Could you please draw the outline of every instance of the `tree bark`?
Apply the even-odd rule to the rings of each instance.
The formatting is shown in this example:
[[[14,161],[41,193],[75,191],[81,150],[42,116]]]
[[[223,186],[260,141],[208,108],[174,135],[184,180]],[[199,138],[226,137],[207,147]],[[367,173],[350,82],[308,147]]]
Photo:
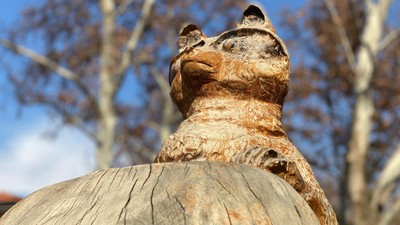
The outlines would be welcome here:
[[[319,224],[315,215],[307,204],[297,192],[287,183],[275,175],[257,168],[238,164],[218,162],[189,162],[187,163],[165,163],[145,165],[98,171],[76,179],[60,183],[41,189],[18,203],[0,219],[0,224],[76,224],[204,224],[306,224],[315,225]]]

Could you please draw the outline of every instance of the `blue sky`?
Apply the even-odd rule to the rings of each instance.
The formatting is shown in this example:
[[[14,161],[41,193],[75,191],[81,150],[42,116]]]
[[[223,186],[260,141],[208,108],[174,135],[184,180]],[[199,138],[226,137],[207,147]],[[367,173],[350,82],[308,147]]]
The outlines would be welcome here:
[[[63,128],[57,137],[53,139],[46,138],[45,134],[53,128],[60,122],[57,118],[50,118],[43,107],[18,107],[12,95],[12,89],[6,81],[4,70],[0,69],[0,192],[4,191],[12,193],[23,197],[44,186],[86,174],[94,169],[94,146],[89,140],[75,129],[68,127]],[[40,3],[42,1],[28,0],[20,0],[16,1],[3,1],[0,8],[0,30],[4,30],[8,26],[18,17],[20,11],[27,6]],[[15,64],[12,66],[19,66]]]
[[[54,139],[46,138],[44,134],[56,126],[60,121],[56,118],[50,118],[45,109],[41,107],[30,107],[18,108],[12,94],[12,89],[6,81],[4,71],[0,68],[0,191],[6,191],[23,197],[44,186],[83,175],[94,169],[94,145],[84,136],[75,129],[68,127],[63,128],[59,135]],[[30,5],[40,4],[41,0],[20,0],[16,1],[3,1],[0,8],[0,30],[3,31],[7,27],[11,25],[14,20],[18,18],[19,12],[24,8]],[[285,1],[270,1],[270,3],[263,4],[269,16],[279,32],[279,22],[280,10]],[[304,3],[304,1],[291,1],[289,6],[294,8]],[[14,66],[18,66],[17,61],[14,61]],[[0,37],[5,37],[0,32]]]

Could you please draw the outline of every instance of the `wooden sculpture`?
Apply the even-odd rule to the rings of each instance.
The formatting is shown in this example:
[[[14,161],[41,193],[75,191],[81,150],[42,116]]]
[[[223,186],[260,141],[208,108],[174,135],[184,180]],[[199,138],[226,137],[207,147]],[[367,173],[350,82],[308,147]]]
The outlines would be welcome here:
[[[178,44],[180,53],[172,60],[170,68],[171,97],[185,119],[174,134],[164,143],[155,161],[160,162],[206,161],[220,161],[247,164],[272,172],[285,180],[305,199],[318,218],[321,224],[337,224],[335,214],[323,191],[319,185],[307,161],[295,146],[291,143],[282,127],[281,118],[283,104],[288,88],[290,65],[288,52],[284,43],[277,35],[270,21],[258,7],[252,5],[243,13],[243,19],[236,29],[225,32],[216,37],[206,37],[196,25],[187,25],[181,33]]]

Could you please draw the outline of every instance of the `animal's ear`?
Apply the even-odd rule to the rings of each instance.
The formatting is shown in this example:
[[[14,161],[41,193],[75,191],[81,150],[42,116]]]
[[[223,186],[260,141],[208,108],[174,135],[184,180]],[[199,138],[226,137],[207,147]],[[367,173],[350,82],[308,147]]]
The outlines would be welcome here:
[[[181,52],[187,47],[195,45],[197,43],[206,37],[202,32],[197,26],[193,24],[190,24],[183,28],[183,29],[180,34],[180,36],[178,42],[179,52]]]
[[[252,5],[250,5],[243,13],[242,23],[243,25],[247,24],[258,23],[263,24],[265,21],[265,17],[261,9],[256,6]]]
[[[238,27],[260,27],[267,28],[275,32],[275,30],[272,24],[267,15],[264,14],[260,8],[254,5],[250,5],[243,13],[243,15],[241,23]]]

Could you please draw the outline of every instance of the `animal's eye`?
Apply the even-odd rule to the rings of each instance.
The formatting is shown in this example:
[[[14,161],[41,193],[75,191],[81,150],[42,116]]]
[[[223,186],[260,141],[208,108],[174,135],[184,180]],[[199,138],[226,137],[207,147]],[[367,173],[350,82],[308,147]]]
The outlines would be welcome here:
[[[196,48],[197,47],[201,47],[205,45],[205,41],[203,40],[200,41],[191,47]]]
[[[224,41],[222,46],[223,48],[223,50],[227,51],[231,51],[235,46],[235,41],[231,39],[228,39]]]

